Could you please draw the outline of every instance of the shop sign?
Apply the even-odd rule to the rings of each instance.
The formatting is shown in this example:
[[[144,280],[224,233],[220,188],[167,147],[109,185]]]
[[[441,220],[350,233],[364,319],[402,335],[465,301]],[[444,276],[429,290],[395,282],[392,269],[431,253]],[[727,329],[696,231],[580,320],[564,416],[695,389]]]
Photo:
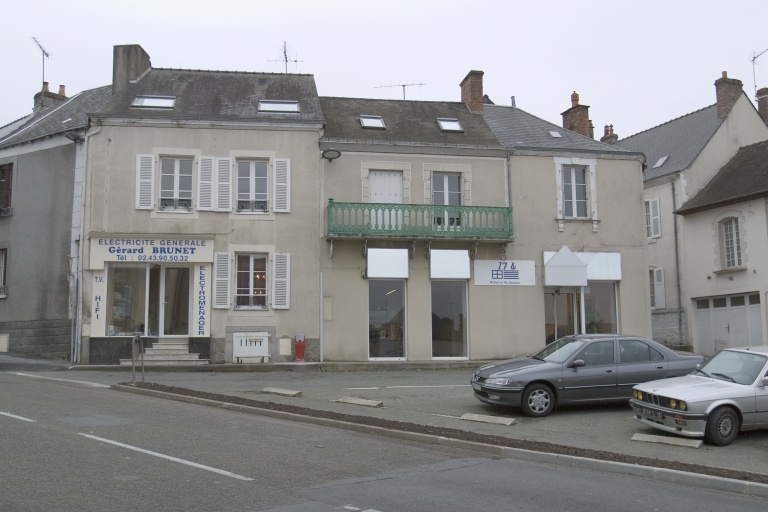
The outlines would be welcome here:
[[[531,260],[474,260],[474,285],[480,285],[503,286],[535,286],[536,282],[535,267],[535,262]]]
[[[125,262],[140,263],[144,262],[159,263],[190,263],[211,262],[213,258],[213,240],[193,238],[130,238],[117,236],[111,237],[104,237],[92,238],[90,248],[90,269],[94,270],[103,268],[106,262]]]

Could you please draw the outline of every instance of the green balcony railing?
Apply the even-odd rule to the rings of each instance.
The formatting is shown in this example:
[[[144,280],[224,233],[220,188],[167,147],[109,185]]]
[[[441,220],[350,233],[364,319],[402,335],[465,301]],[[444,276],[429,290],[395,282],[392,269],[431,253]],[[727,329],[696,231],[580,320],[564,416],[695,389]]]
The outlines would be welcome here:
[[[331,198],[328,205],[328,236],[401,237],[424,237],[469,239],[513,240],[512,222],[512,209],[505,207],[442,205],[422,204],[352,203],[337,203]]]

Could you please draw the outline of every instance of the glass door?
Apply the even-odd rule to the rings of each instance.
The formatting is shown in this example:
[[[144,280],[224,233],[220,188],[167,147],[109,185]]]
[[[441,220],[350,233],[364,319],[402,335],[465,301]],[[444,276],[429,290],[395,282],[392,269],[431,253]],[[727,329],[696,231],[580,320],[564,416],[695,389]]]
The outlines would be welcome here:
[[[158,265],[151,265],[149,269],[149,284],[148,323],[150,336],[189,336],[189,307],[190,269],[186,267],[165,267]]]

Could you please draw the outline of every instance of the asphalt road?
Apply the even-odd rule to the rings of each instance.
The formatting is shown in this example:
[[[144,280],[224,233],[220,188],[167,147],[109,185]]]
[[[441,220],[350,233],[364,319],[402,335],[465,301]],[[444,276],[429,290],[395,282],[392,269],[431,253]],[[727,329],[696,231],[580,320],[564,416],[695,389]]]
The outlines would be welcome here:
[[[605,512],[621,508],[628,511],[669,510],[721,511],[725,510],[764,511],[764,499],[680,485],[676,483],[510,459],[485,457],[475,452],[390,438],[114,391],[107,386],[112,377],[98,373],[0,371],[0,509],[4,512],[36,511],[93,512],[108,510],[220,511],[325,512],[345,510],[435,512],[449,510],[515,510],[519,511],[562,510]],[[215,376],[202,374],[206,382]]]

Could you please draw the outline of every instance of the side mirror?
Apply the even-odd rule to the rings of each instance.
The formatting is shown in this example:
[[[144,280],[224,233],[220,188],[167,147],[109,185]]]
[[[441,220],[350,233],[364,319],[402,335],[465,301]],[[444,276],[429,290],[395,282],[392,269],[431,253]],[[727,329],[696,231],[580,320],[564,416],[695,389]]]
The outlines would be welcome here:
[[[582,359],[575,359],[569,366],[572,368],[584,367],[585,365],[585,361]]]
[[[763,387],[768,387],[768,376],[765,376],[760,382],[758,385],[758,386]]]

